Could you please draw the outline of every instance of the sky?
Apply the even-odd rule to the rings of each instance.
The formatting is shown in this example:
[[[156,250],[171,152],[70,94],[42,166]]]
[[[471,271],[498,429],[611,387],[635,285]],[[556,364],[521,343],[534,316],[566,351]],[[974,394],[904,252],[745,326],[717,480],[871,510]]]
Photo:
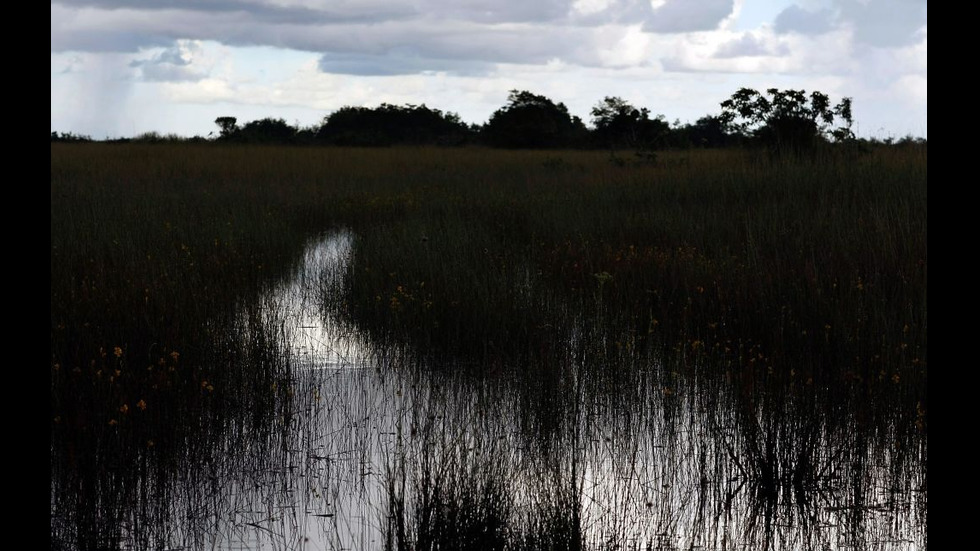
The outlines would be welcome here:
[[[821,91],[834,102],[852,97],[854,131],[859,137],[883,139],[910,136],[927,138],[927,83],[926,0],[51,0],[51,130],[86,135],[96,139],[134,137],[147,132],[193,137],[219,133],[215,118],[232,115],[241,124],[265,118],[281,119],[298,128],[318,127],[326,116],[345,106],[420,105],[459,115],[464,122],[482,124],[507,103],[510,90],[526,90],[563,104],[589,125],[591,109],[608,96],[619,97],[672,123],[686,124],[721,111],[720,104],[740,88]]]

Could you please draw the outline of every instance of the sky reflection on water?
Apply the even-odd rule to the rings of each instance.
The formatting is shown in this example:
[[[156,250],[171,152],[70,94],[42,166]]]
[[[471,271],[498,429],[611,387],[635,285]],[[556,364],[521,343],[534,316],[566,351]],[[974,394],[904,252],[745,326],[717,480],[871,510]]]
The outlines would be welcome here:
[[[277,290],[290,326],[291,350],[296,361],[313,369],[299,373],[295,393],[313,398],[297,413],[286,436],[289,468],[271,477],[270,491],[239,494],[236,514],[214,543],[219,548],[279,549],[295,543],[305,549],[381,549],[400,518],[417,534],[435,487],[449,507],[497,484],[508,496],[505,508],[514,526],[527,526],[560,502],[578,508],[581,537],[590,548],[611,545],[658,549],[853,549],[910,550],[926,549],[924,472],[915,456],[890,459],[880,440],[842,440],[839,425],[814,418],[802,422],[813,430],[786,430],[763,420],[756,424],[731,413],[740,406],[735,396],[718,396],[707,410],[694,385],[667,394],[651,374],[664,371],[661,365],[638,366],[630,397],[593,395],[574,384],[559,385],[564,394],[553,413],[564,416],[557,429],[538,433],[512,381],[488,381],[476,388],[468,381],[401,368],[390,360],[379,363],[375,345],[319,305],[324,284],[340,290],[354,237],[343,231],[312,244],[295,279]],[[761,488],[752,462],[784,471],[771,477],[777,486]],[[565,368],[571,382],[584,375],[587,357]],[[252,534],[252,540],[232,540],[242,533]],[[789,453],[772,451],[795,447],[802,451]],[[267,505],[255,511],[255,500]]]
[[[121,549],[318,550],[458,547],[478,534],[508,549],[572,548],[570,537],[593,549],[839,550],[917,551],[926,549],[925,436],[906,433],[896,422],[860,427],[857,415],[824,397],[767,396],[765,401],[746,400],[721,379],[685,377],[651,357],[630,356],[611,384],[603,379],[608,358],[590,352],[587,333],[577,332],[577,352],[551,368],[554,379],[461,376],[456,366],[420,366],[366,338],[336,313],[349,262],[356,241],[343,230],[311,243],[292,280],[275,287],[265,299],[267,333],[285,338],[292,368],[286,411],[273,410],[252,428],[204,433],[211,440],[197,445],[208,459],[188,472],[133,471],[142,496],[119,521]],[[247,426],[251,419],[229,419],[230,426]]]

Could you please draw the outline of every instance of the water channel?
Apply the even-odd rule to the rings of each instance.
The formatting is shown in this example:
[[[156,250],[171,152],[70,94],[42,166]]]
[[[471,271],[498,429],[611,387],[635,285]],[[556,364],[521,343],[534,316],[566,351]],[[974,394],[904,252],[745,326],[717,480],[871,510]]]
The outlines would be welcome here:
[[[122,527],[121,545],[135,548],[152,531],[154,548],[231,550],[448,549],[459,547],[494,549],[712,549],[724,550],[849,549],[910,551],[926,549],[925,443],[907,435],[902,427],[878,424],[871,430],[853,430],[847,410],[830,417],[819,398],[760,401],[752,407],[718,381],[686,378],[650,358],[629,358],[630,368],[610,386],[591,384],[593,357],[571,352],[553,382],[531,390],[524,380],[454,376],[453,365],[427,370],[374,342],[322,301],[325,292],[342,291],[348,258],[357,251],[355,236],[340,231],[311,242],[294,278],[269,291],[267,324],[286,341],[293,374],[290,409],[273,431],[256,435],[258,460],[238,456],[212,464],[201,481],[189,485],[165,505],[167,525],[148,528],[130,521]]]

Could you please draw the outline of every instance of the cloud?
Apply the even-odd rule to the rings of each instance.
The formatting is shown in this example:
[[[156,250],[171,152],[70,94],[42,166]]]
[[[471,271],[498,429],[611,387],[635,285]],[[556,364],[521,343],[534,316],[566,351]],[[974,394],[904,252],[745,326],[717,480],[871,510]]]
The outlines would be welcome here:
[[[71,56],[72,71],[65,73],[59,73],[57,78],[52,79],[51,95],[52,101],[52,124],[56,120],[62,121],[59,130],[70,131],[91,136],[98,139],[120,135],[126,131],[126,109],[133,92],[131,72],[125,65],[123,58],[120,54],[97,55],[86,54],[81,56]]]
[[[779,13],[774,22],[774,30],[778,33],[797,33],[805,35],[816,35],[828,32],[834,28],[835,18],[834,12],[829,9],[822,9],[814,11],[810,11],[793,4]]]
[[[409,6],[392,6],[380,1],[362,1],[341,4],[340,9],[326,9],[301,6],[283,6],[270,2],[248,2],[225,0],[182,1],[176,0],[124,1],[104,0],[75,0],[71,2],[56,1],[51,4],[52,51],[135,52],[142,48],[165,46],[179,39],[213,40],[231,45],[268,45],[280,47],[294,47],[291,37],[296,29],[315,29],[333,25],[364,24],[402,20],[419,15]]]
[[[268,24],[309,24],[366,22],[399,19],[417,16],[419,12],[411,2],[401,2],[378,0],[359,0],[355,2],[343,2],[331,3],[319,1],[307,2],[300,1],[238,0],[52,0],[52,6],[58,5],[64,9],[68,9],[112,12],[117,11],[138,11],[158,13],[192,12],[200,16],[219,16],[226,15],[238,18],[245,16],[252,21],[261,21]]]
[[[438,24],[428,23],[410,27],[394,24],[375,26],[347,26],[331,28],[329,32],[298,38],[304,42],[306,51],[322,52],[320,67],[326,71],[353,74],[409,74],[425,72],[445,72],[473,75],[486,74],[495,64],[512,63],[540,65],[556,59],[586,65],[601,64],[599,33],[578,27],[536,27],[528,25],[484,26],[461,22]],[[356,61],[364,61],[367,65],[361,69],[355,66]]]
[[[674,41],[672,49],[661,54],[660,63],[664,71],[674,73],[769,74],[776,75],[808,72],[810,68],[802,61],[811,51],[811,42],[775,35],[769,27],[749,32],[719,31],[708,33],[694,33]]]
[[[148,81],[168,82],[173,81],[196,81],[208,77],[206,72],[191,66],[194,58],[194,50],[198,49],[194,43],[189,41],[182,41],[177,45],[164,49],[149,59],[135,59],[128,64],[131,67],[140,69],[143,80]]]
[[[105,0],[86,0],[81,8],[52,4],[52,51],[93,51],[138,52],[145,49],[171,46],[179,39],[208,40],[231,46],[265,46],[323,54],[323,68],[347,73],[392,74],[431,71],[464,72],[460,59],[475,64],[470,73],[485,71],[485,63],[544,63],[553,58],[582,58],[585,63],[598,63],[587,27],[537,23],[486,23],[490,20],[565,18],[569,2],[545,2],[549,8],[521,8],[537,2],[502,2],[498,4],[480,0],[463,4],[449,3],[440,11],[435,0],[424,1],[421,7],[430,6],[430,14],[411,13],[407,6],[365,3],[358,9],[343,8],[343,14],[320,12],[304,17],[288,17],[268,6],[241,2],[178,3],[172,0],[148,3],[152,10],[128,8],[103,9],[128,3]],[[359,56],[369,64],[360,70],[351,65]],[[379,56],[393,55],[391,63],[380,61]],[[291,9],[309,10],[302,6],[286,6]]]
[[[657,33],[676,33],[715,30],[734,12],[734,0],[666,0],[658,7],[653,9],[644,22],[643,31]]]
[[[156,109],[197,110],[208,124],[221,113],[206,114],[214,107],[241,106],[263,116],[335,109],[344,104],[420,103],[467,112],[477,122],[502,104],[511,88],[528,89],[577,106],[581,116],[603,95],[616,95],[638,102],[656,89],[649,101],[685,104],[692,121],[705,104],[713,107],[740,86],[819,89],[854,96],[856,102],[881,104],[907,86],[912,103],[924,99],[926,74],[926,0],[784,0],[750,7],[745,0],[274,0],[53,0],[51,6],[52,118],[87,125],[60,129],[103,135],[93,113],[78,105],[76,88],[85,87],[87,104],[99,103],[104,96],[114,112],[128,107],[130,120],[146,119],[135,97]],[[698,104],[689,82],[710,83],[713,100]],[[131,121],[109,120],[105,127],[111,132],[130,129]],[[99,56],[113,61],[99,65],[91,59]],[[263,104],[275,110],[261,113]]]
[[[842,20],[853,28],[855,41],[859,43],[882,48],[890,48],[910,45],[920,41],[919,32],[926,27],[926,0],[836,0]]]
[[[571,0],[531,0],[527,1],[503,0],[421,0],[415,3],[419,14],[444,20],[456,20],[490,24],[511,23],[552,23],[565,20],[573,9]]]
[[[486,62],[474,62],[469,60],[422,57],[409,50],[395,51],[383,55],[350,53],[328,53],[321,56],[317,64],[320,71],[327,73],[368,76],[385,76],[427,73],[445,73],[457,75],[475,75],[486,74],[493,69],[494,64]]]
[[[785,56],[789,54],[789,48],[784,44],[780,44],[768,45],[765,41],[750,34],[745,34],[739,38],[723,43],[719,46],[713,57],[722,59],[726,58],[747,57],[772,56]]]
[[[144,48],[167,46],[174,44],[175,38],[161,22],[147,22],[140,12],[127,10],[116,12],[108,12],[67,8],[53,3],[51,9],[51,52],[75,51],[79,52],[132,53]]]
[[[734,10],[734,0],[657,0],[502,0],[365,0],[327,3],[311,0],[189,0],[55,0],[52,4],[52,51],[102,51],[135,52],[142,48],[166,46],[179,39],[212,40],[228,45],[269,46],[322,53],[335,52],[381,53],[388,48],[423,42],[446,45],[432,57],[450,58],[478,35],[484,46],[492,36],[493,49],[519,52],[527,42],[537,46],[527,50],[532,64],[542,59],[533,55],[541,50],[538,36],[546,36],[550,44],[546,59],[555,56],[558,50],[576,49],[587,29],[616,25],[632,27],[640,24],[646,33],[677,33],[715,29]],[[493,62],[518,62],[521,57],[498,56]],[[456,32],[465,28],[465,37]],[[441,39],[448,33],[452,41]],[[505,47],[504,40],[516,47]]]

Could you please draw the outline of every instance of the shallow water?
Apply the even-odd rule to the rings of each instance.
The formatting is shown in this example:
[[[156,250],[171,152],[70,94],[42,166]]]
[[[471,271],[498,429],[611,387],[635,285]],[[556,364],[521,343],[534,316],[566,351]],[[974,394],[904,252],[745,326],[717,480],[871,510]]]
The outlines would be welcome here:
[[[343,230],[334,234],[314,240],[307,246],[302,264],[297,270],[293,279],[281,284],[271,292],[266,301],[280,305],[282,311],[276,314],[287,321],[287,332],[292,360],[309,369],[359,369],[375,367],[371,343],[355,329],[341,322],[335,314],[321,307],[323,291],[342,289],[346,275],[346,267],[353,250],[353,235]]]
[[[463,377],[451,365],[432,370],[374,342],[344,321],[322,297],[342,290],[349,256],[354,253],[354,235],[341,231],[311,243],[293,279],[274,288],[267,297],[269,333],[284,335],[293,372],[287,409],[261,430],[237,432],[209,445],[237,450],[234,454],[215,454],[198,474],[136,475],[144,495],[118,518],[119,548],[215,549],[220,550],[454,548],[482,539],[494,548],[575,548],[578,541],[589,549],[821,549],[918,550],[926,548],[925,442],[898,422],[859,426],[832,394],[747,400],[717,379],[685,378],[655,359],[635,357],[610,388],[600,375],[607,359],[584,348],[555,368],[556,379],[537,385],[518,377]],[[146,513],[147,502],[162,510]]]

